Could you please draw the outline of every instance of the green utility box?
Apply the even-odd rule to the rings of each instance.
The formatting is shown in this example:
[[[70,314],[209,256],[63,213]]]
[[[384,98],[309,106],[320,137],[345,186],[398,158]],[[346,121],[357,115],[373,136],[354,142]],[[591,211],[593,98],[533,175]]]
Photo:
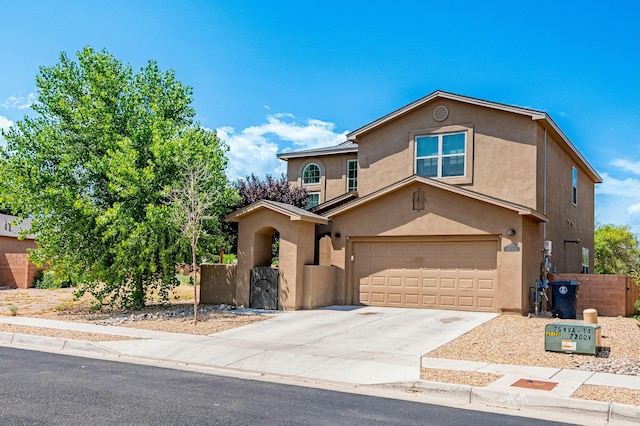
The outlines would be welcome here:
[[[600,340],[601,325],[593,324],[566,322],[560,322],[545,325],[545,350],[559,352],[596,355],[598,348],[597,344]]]

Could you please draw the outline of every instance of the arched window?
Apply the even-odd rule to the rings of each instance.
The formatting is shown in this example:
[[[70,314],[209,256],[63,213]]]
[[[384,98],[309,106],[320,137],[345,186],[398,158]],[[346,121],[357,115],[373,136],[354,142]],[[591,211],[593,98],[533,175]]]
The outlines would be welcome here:
[[[321,171],[318,165],[314,163],[309,163],[304,169],[302,175],[302,180],[303,184],[320,184]]]

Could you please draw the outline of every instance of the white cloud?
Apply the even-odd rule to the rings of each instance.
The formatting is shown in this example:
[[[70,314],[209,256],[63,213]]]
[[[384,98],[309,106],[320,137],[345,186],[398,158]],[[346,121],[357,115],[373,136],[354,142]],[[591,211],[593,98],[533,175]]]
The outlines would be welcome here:
[[[6,131],[15,123],[4,116],[0,115],[0,145],[5,145],[5,141],[2,135],[1,129],[2,130]]]
[[[596,200],[597,220],[598,223],[609,223],[619,225],[627,225],[631,226],[633,232],[640,235],[640,179],[633,177],[626,177],[620,178],[614,177],[606,173],[602,173],[603,183],[596,186],[596,192],[597,196]]]
[[[626,159],[614,159],[610,164],[623,170],[640,176],[640,161],[633,162]]]
[[[35,93],[30,93],[26,96],[10,96],[2,103],[0,105],[6,109],[16,109],[23,110],[31,107],[34,102],[36,101],[37,97]]]
[[[230,149],[228,155],[229,160],[227,173],[230,179],[234,180],[245,177],[253,173],[260,177],[270,174],[276,176],[286,172],[286,163],[277,159],[276,154],[280,152],[311,149],[336,145],[345,141],[347,132],[336,133],[334,123],[313,119],[297,122],[294,115],[287,113],[279,113],[266,116],[266,122],[259,125],[247,127],[240,132],[235,132],[235,128],[223,127],[217,129],[218,136],[228,144]]]
[[[1,115],[0,116],[0,129],[7,131],[14,123],[12,121],[5,117]]]
[[[598,194],[609,195],[614,195],[630,197],[636,197],[640,198],[640,179],[629,177],[622,179],[618,179],[609,175],[609,173],[602,173],[603,183],[596,186],[596,191]]]

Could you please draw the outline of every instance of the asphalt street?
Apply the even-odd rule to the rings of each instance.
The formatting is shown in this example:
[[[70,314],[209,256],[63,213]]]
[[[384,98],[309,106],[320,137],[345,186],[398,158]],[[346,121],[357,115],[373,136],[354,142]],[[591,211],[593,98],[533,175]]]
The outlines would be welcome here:
[[[152,425],[203,424],[248,425],[440,425],[532,425],[555,424],[540,420],[376,397],[311,388],[218,376],[206,374],[9,348],[0,346],[0,423],[16,425],[84,425],[121,424]]]

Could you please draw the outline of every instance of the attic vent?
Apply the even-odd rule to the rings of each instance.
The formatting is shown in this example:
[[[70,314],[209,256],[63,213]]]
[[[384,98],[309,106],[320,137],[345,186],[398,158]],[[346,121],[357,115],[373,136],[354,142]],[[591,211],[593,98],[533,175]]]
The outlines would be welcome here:
[[[433,116],[436,121],[443,121],[447,118],[448,114],[448,109],[445,105],[440,105],[435,108],[433,112]]]

